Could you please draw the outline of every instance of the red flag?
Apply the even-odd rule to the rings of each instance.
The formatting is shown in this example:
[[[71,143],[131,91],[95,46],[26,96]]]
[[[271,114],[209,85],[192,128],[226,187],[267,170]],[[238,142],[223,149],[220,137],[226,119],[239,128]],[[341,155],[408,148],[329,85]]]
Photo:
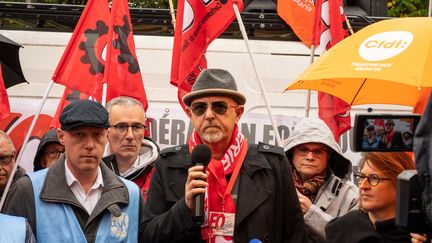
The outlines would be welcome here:
[[[50,128],[60,128],[60,126],[59,119],[64,107],[65,107],[69,104],[75,101],[81,100],[85,100],[90,98],[90,96],[86,94],[78,92],[78,91],[70,89],[66,87],[57,109],[55,115],[52,120],[50,126]]]
[[[0,120],[1,120],[9,116],[10,112],[10,107],[8,97],[2,76],[2,69],[0,64]]]
[[[315,20],[313,45],[319,45],[318,52],[323,52],[348,36],[345,14],[343,10],[342,0],[317,0],[315,7]],[[350,105],[338,98],[318,91],[318,96],[319,116],[329,127],[332,130],[335,140],[338,141],[340,136],[351,128],[350,109]]]
[[[205,1],[179,0],[178,5],[175,30],[171,74],[171,84],[179,88],[178,94],[180,104],[184,106],[182,100],[183,95],[189,92],[196,78],[201,70],[206,68],[207,64],[204,55],[209,44],[223,32],[235,18],[234,10],[232,4],[236,3],[240,11],[243,9],[243,2],[240,0],[209,0]]]
[[[178,87],[178,98],[179,102],[183,109],[184,110],[186,111],[186,107],[182,101],[183,97],[190,92],[195,81],[202,70],[207,68],[207,61],[205,57],[205,55],[203,55],[200,60],[198,64],[192,72],[187,76],[185,81],[181,83]]]
[[[104,76],[104,80],[107,84],[107,102],[111,99],[122,95],[132,97],[138,99],[147,111],[148,103],[144,89],[143,83],[137,57],[135,53],[135,48],[129,11],[127,0],[113,0],[109,30],[109,40],[107,48],[107,58]]]
[[[313,37],[313,33],[315,12],[314,1],[312,0],[277,0],[277,12],[280,17],[289,25],[297,36],[306,46],[310,47],[312,43]]]
[[[108,36],[109,9],[107,0],[89,0],[80,18],[73,34],[53,75],[52,80],[57,83],[64,85],[71,89],[88,94],[101,100],[102,88],[102,82],[104,67],[104,62],[102,58],[102,53],[106,45]]]

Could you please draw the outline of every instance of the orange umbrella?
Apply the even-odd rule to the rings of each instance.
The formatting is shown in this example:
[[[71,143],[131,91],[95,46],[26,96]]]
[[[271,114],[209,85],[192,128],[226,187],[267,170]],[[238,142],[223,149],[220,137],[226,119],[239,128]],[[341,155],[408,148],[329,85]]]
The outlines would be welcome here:
[[[328,93],[337,97],[352,105],[369,104],[393,104],[415,106],[419,98],[421,90],[432,86],[432,17],[414,17],[412,18],[401,18],[381,21],[365,28],[340,42],[328,51],[301,74],[299,78],[288,86],[286,90],[301,89],[309,89]]]

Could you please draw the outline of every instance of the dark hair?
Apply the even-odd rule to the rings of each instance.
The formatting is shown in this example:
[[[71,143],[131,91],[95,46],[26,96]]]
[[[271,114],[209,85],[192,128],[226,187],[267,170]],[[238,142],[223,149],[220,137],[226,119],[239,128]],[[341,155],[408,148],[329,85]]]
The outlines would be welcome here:
[[[414,170],[415,166],[414,162],[408,154],[404,152],[368,152],[363,155],[363,157],[360,161],[359,165],[360,171],[364,166],[366,162],[369,166],[381,172],[385,176],[390,179],[395,186],[396,184],[396,179],[399,174],[404,170]]]

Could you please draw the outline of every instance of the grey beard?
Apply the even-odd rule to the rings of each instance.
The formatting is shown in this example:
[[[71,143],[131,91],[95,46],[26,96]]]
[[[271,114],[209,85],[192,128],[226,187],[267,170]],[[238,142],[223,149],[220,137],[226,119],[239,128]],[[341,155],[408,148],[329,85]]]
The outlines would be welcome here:
[[[210,143],[216,143],[222,140],[222,131],[216,131],[218,132],[213,132],[209,133],[205,132],[203,133],[202,138],[205,142]]]

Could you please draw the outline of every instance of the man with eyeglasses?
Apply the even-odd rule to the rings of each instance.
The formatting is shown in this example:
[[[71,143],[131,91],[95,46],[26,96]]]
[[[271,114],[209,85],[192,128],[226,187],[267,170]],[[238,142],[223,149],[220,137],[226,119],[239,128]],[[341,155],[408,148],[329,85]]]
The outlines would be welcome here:
[[[34,160],[33,164],[34,166],[34,172],[42,169],[47,168],[54,164],[58,159],[60,155],[64,153],[64,146],[59,142],[58,136],[57,129],[49,129],[44,135],[41,140],[38,146]]]
[[[32,243],[36,242],[32,231],[25,218],[11,216],[3,214],[0,214],[0,242],[21,243]],[[14,166],[15,162],[15,149],[13,144],[10,138],[4,131],[0,130],[0,189],[1,193],[0,197],[2,197],[5,188],[11,172]],[[13,184],[21,177],[25,176],[26,172],[22,167],[18,166],[17,170],[14,176],[12,183]]]
[[[186,243],[205,242],[248,242],[254,239],[264,242],[306,242],[306,238],[304,221],[296,194],[289,165],[282,148],[260,143],[258,145],[248,142],[239,129],[238,123],[244,111],[245,96],[238,92],[234,78],[228,71],[220,69],[206,69],[201,72],[193,86],[191,92],[183,97],[183,101],[187,108],[187,113],[194,129],[187,144],[166,149],[162,151],[156,163],[145,210],[145,242],[182,242]],[[190,154],[195,147],[202,144],[207,145],[211,151],[211,160],[207,167],[192,164]],[[203,196],[205,217],[202,222],[194,220],[192,211],[195,207],[195,198],[198,194]]]
[[[73,102],[64,108],[59,120],[61,127],[58,131],[59,140],[65,147],[65,154],[52,166],[48,169],[35,172],[21,178],[13,185],[5,203],[4,212],[11,215],[21,216],[27,218],[30,224],[38,242],[142,242],[140,233],[142,233],[144,201],[141,191],[136,184],[115,175],[105,164],[101,163],[107,139],[107,130],[109,126],[108,113],[102,105],[90,100],[81,100]]]
[[[21,243],[35,243],[36,241],[30,226],[25,218],[12,216],[3,214],[0,214],[0,242]],[[10,138],[4,131],[0,130],[0,190],[2,198],[4,190],[9,179],[10,174],[15,164],[15,148]],[[12,185],[21,177],[25,176],[26,171],[19,165],[12,181]]]
[[[321,120],[317,118],[304,118],[298,122],[289,137],[284,143],[287,156],[292,165],[294,180],[297,193],[304,216],[305,221],[308,226],[309,236],[317,242],[325,242],[325,225],[333,218],[342,216],[351,210],[356,209],[358,204],[358,189],[356,185],[349,180],[351,172],[351,162],[344,156],[331,131],[327,125]]]
[[[159,154],[159,147],[149,138],[145,137],[145,132],[147,128],[145,124],[146,120],[145,112],[141,103],[136,99],[129,97],[122,96],[113,99],[106,104],[106,108],[109,113],[109,118],[110,126],[108,129],[108,143],[110,155],[102,158],[106,165],[118,175],[126,179],[134,181],[141,189],[146,200],[151,177],[153,170],[155,161]]]
[[[12,170],[15,164],[15,149],[13,144],[10,138],[4,131],[0,130],[0,197],[2,196],[10,176]],[[12,180],[12,185],[20,178],[26,175],[26,171],[20,166],[18,166],[16,171]]]

